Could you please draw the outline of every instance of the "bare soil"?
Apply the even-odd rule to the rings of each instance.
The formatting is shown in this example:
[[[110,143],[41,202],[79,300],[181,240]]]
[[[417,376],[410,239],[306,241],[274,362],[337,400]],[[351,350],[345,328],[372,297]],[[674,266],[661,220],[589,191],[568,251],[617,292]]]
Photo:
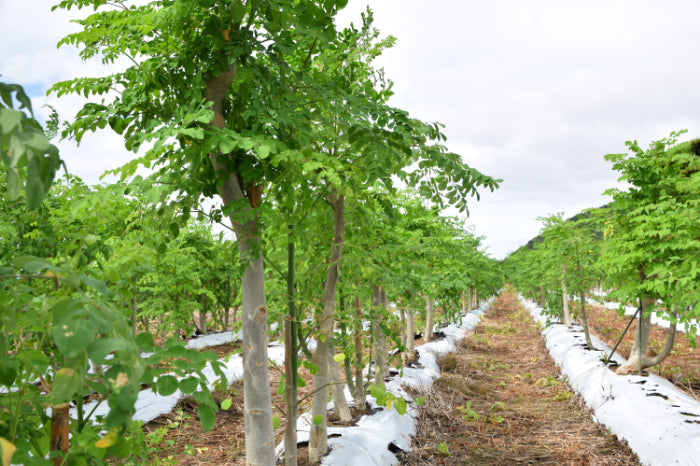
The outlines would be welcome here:
[[[622,442],[591,419],[591,412],[562,378],[545,347],[540,328],[520,305],[514,292],[506,292],[497,298],[474,332],[459,345],[457,351],[441,360],[442,374],[429,393],[412,392],[413,397],[425,397],[426,403],[420,409],[417,434],[411,452],[398,454],[402,465],[466,464],[502,464],[640,465],[635,454]],[[158,418],[143,427],[149,439],[153,440],[150,464],[215,465],[245,465],[242,382],[236,382],[225,394],[217,394],[220,400],[232,399],[231,409],[219,411],[214,429],[205,434],[200,426],[194,400],[184,399],[173,414]],[[679,338],[673,356],[657,370],[661,375],[669,377],[697,394],[697,377],[700,373],[697,350],[690,348],[685,338]],[[609,344],[618,338],[628,321],[612,311],[588,307],[593,332]],[[275,414],[281,421],[275,432],[277,442],[282,442],[285,422],[283,398],[276,393],[280,372],[271,366],[271,387]],[[312,393],[312,377],[303,367],[300,374],[307,382],[307,386],[299,390],[300,399]],[[216,351],[221,356],[238,348],[224,345],[206,349]],[[299,447],[299,465],[307,464],[306,448]],[[300,413],[310,409],[310,397],[301,403]],[[621,345],[620,353],[629,352],[631,341]],[[656,329],[651,338],[664,341]]]

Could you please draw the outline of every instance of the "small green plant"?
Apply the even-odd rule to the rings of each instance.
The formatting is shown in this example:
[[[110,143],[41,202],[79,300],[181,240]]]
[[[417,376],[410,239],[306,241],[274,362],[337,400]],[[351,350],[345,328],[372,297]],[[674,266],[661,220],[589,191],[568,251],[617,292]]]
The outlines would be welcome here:
[[[457,406],[457,410],[462,414],[462,419],[468,421],[473,422],[478,421],[482,416],[472,409],[472,401],[468,401],[465,406]]]
[[[553,397],[553,401],[566,401],[573,397],[573,393],[567,390],[561,390]]]
[[[497,401],[490,407],[488,411],[490,412],[495,411],[505,411],[506,407],[505,402],[499,401]]]
[[[449,448],[446,442],[442,442],[438,445],[437,450],[438,452],[447,457],[451,456],[450,451],[449,453]]]
[[[535,385],[544,387],[548,387],[560,385],[563,381],[564,380],[560,379],[554,377],[550,375],[546,376],[548,377],[543,377],[539,378],[535,384]]]
[[[517,333],[517,329],[511,324],[507,324],[505,325],[493,327],[488,327],[485,332],[490,335],[512,335]]]
[[[386,388],[378,385],[370,385],[370,393],[377,401],[377,405],[384,406],[389,410],[393,406],[399,414],[404,415],[407,409],[407,404],[405,399],[386,390]]]
[[[505,420],[503,416],[494,414],[491,414],[489,417],[489,422],[495,425],[501,424],[504,420]]]

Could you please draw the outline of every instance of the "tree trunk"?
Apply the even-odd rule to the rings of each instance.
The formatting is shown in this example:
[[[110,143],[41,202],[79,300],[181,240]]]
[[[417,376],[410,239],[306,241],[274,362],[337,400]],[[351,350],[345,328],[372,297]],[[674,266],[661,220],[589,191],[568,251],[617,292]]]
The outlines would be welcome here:
[[[406,320],[406,312],[405,310],[402,306],[399,311],[400,315],[400,334],[401,344],[405,347],[407,343],[407,334],[406,327],[407,329]]]
[[[297,430],[296,426],[297,416],[297,392],[298,372],[297,361],[298,347],[296,337],[297,316],[295,298],[295,245],[293,235],[293,226],[288,224],[288,260],[287,283],[288,315],[285,321],[285,368],[286,384],[285,388],[286,408],[286,417],[284,447],[284,460],[286,466],[297,466],[298,461],[297,446]]]
[[[656,365],[663,361],[670,353],[674,345],[676,326],[676,314],[674,313],[674,321],[668,329],[665,345],[662,351],[657,355],[653,357],[647,356],[649,331],[651,326],[651,313],[646,312],[648,305],[654,302],[651,298],[642,299],[642,308],[638,320],[638,327],[635,333],[635,337],[632,349],[629,357],[626,362],[616,369],[616,373],[620,375],[626,375],[636,373],[642,376],[642,371],[646,368]]]
[[[353,396],[355,400],[355,404],[358,409],[364,409],[366,402],[365,386],[363,376],[363,349],[362,338],[363,332],[361,299],[359,293],[359,278],[356,278],[357,295],[355,297],[355,318],[354,341],[356,359],[355,376],[355,382],[356,390]]]
[[[433,328],[434,306],[434,302],[432,297],[428,295],[426,298],[426,319],[424,332],[423,337],[424,341],[428,342],[432,341],[433,333]]]
[[[314,386],[315,392],[313,397],[312,414],[314,418],[320,416],[324,419],[313,427],[309,442],[309,462],[319,461],[321,457],[327,453],[327,406],[328,398],[327,394],[329,383],[336,408],[337,414],[350,418],[349,411],[340,381],[338,366],[333,359],[333,348],[332,344],[335,312],[335,300],[338,278],[338,266],[342,256],[345,229],[344,210],[344,198],[334,190],[329,195],[329,200],[333,208],[334,235],[322,300],[323,310],[319,317],[319,337],[314,358],[318,371],[314,378]]]
[[[60,451],[64,453],[67,453],[69,449],[69,431],[70,423],[69,411],[70,405],[67,403],[52,406],[52,412],[50,428],[50,451]],[[63,457],[59,457],[52,460],[53,464],[56,466],[63,464]]]
[[[206,296],[203,292],[200,296],[200,302],[201,308],[199,314],[199,325],[198,325],[200,332],[204,335],[208,334],[206,323],[206,319],[207,311],[205,306],[206,304]]]
[[[595,347],[593,345],[588,324],[585,305],[585,294],[583,290],[580,290],[579,294],[579,298],[581,303],[581,311],[585,337],[587,345],[589,350],[595,350]]]
[[[274,450],[274,437],[272,425],[272,405],[268,364],[268,343],[267,339],[268,321],[266,304],[263,260],[259,238],[252,239],[244,237],[239,243],[241,258],[256,257],[247,266],[242,277],[242,311],[243,368],[244,390],[244,421],[246,444],[246,463],[250,465],[273,465],[276,461]]]
[[[415,341],[414,314],[412,309],[408,308],[406,311],[406,347],[407,359],[410,361],[416,361],[415,352]]]
[[[268,328],[263,260],[256,208],[260,204],[261,186],[252,183],[244,188],[239,181],[238,174],[230,169],[224,154],[213,152],[210,157],[216,176],[221,182],[219,192],[225,205],[247,199],[249,207],[237,208],[229,215],[238,240],[240,259],[245,268],[241,281],[242,301],[241,311],[242,316],[244,402],[244,423],[247,465],[274,465],[276,461],[274,451],[274,437],[272,425],[272,405],[270,393],[267,344],[267,332]],[[224,100],[236,73],[236,68],[233,64],[217,75],[207,80],[205,90],[206,99],[211,101],[214,114],[210,126],[222,129],[226,127],[224,112]]]
[[[285,412],[286,416],[284,447],[284,458],[285,466],[297,466],[297,431],[296,427],[297,413],[296,405],[297,399],[296,381],[292,374],[298,370],[293,360],[292,355],[295,350],[293,341],[294,335],[291,324],[292,319],[290,315],[285,320],[285,373],[286,383],[285,388],[286,408]]]
[[[388,374],[388,368],[386,359],[387,347],[387,337],[380,325],[384,320],[384,316],[386,309],[386,295],[382,287],[373,285],[372,288],[372,305],[374,313],[374,317],[372,320],[372,335],[375,342],[375,384],[385,388],[385,378]]]
[[[562,291],[563,307],[563,323],[567,326],[571,326],[571,315],[569,305],[569,298],[566,285],[566,264],[564,264],[562,273],[561,282]]]
[[[330,351],[328,355],[329,373],[329,381],[331,394],[335,407],[336,413],[341,421],[348,422],[352,420],[352,415],[345,395],[344,388],[345,385],[340,376],[340,371],[338,363],[333,359],[334,351]]]
[[[132,281],[131,285],[132,295],[131,301],[132,319],[133,333],[135,337],[137,334],[137,322],[138,318],[137,305],[136,291]]]

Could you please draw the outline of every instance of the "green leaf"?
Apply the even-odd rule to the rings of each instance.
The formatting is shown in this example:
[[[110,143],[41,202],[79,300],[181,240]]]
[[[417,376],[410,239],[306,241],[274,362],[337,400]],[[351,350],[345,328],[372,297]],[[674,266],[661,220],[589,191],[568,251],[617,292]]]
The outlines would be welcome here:
[[[202,128],[198,127],[192,127],[190,128],[185,128],[180,130],[180,133],[185,136],[188,136],[190,140],[191,139],[195,139],[200,140],[204,138],[204,132]]]
[[[275,415],[273,415],[273,429],[277,429],[280,425],[280,419]]]
[[[188,377],[179,381],[179,388],[181,392],[185,394],[189,394],[194,393],[197,388],[199,384],[199,380],[195,377]]]
[[[161,242],[156,246],[156,250],[157,254],[162,255],[160,256],[164,255],[167,251],[168,247],[167,248],[167,243],[163,242]]]
[[[23,113],[13,109],[5,108],[0,108],[0,134],[8,134],[14,131],[17,127],[24,115]]]
[[[271,151],[271,147],[267,145],[255,145],[255,150],[257,154],[260,159],[266,159],[269,155]]]
[[[316,375],[318,371],[318,366],[311,362],[305,360],[303,363],[304,367],[308,369],[312,375]]]
[[[68,358],[72,358],[77,356],[88,348],[93,342],[95,335],[95,327],[88,321],[84,320],[72,321],[65,321],[54,326],[52,330],[52,334],[59,350]]]
[[[163,396],[167,396],[173,394],[178,388],[179,384],[177,378],[171,375],[163,375],[158,378],[156,383],[156,387],[159,394]]]
[[[339,353],[333,356],[334,361],[338,362],[339,363],[344,361],[346,357],[344,353]]]
[[[216,416],[214,411],[209,405],[205,404],[199,404],[197,408],[198,414],[202,427],[205,432],[210,432],[214,425],[216,420]]]
[[[425,403],[425,397],[418,397],[416,400],[416,404],[419,406],[423,406]]]
[[[219,150],[224,154],[228,154],[232,152],[236,147],[237,145],[235,140],[227,137],[227,138],[222,139],[219,143]]]
[[[232,400],[229,398],[225,399],[221,402],[221,409],[224,410],[229,410],[232,405]]]
[[[313,421],[315,425],[321,425],[324,419],[324,416],[320,414],[313,416]]]
[[[407,408],[407,404],[404,398],[400,397],[396,397],[398,398],[394,401],[394,406],[396,410],[400,415],[404,415],[406,412]]]
[[[21,256],[15,259],[14,259],[13,263],[16,267],[24,269],[28,273],[37,273],[51,267],[50,263],[42,259],[36,257],[30,256]]]
[[[132,341],[122,338],[99,338],[90,344],[88,348],[88,357],[94,362],[99,364],[106,362],[106,356],[112,352],[123,351],[136,351],[136,348]]]
[[[18,374],[17,369],[8,365],[6,360],[0,359],[1,364],[0,365],[0,385],[3,385],[7,387],[11,387],[14,383]]]
[[[238,142],[238,146],[244,150],[249,150],[255,146],[254,141],[250,138],[245,137],[247,138],[241,138]]]
[[[178,237],[180,232],[180,228],[179,224],[175,222],[171,222],[168,226],[168,228],[172,236],[172,237],[176,238]]]
[[[135,340],[138,346],[140,351],[152,351],[154,345],[153,334],[145,332],[138,335]]]
[[[279,395],[283,395],[285,391],[286,386],[286,382],[284,380],[280,380],[277,389],[277,394]]]
[[[53,381],[50,394],[51,402],[55,404],[70,401],[82,385],[83,378],[79,372],[72,368],[65,367],[58,370],[54,375]]]

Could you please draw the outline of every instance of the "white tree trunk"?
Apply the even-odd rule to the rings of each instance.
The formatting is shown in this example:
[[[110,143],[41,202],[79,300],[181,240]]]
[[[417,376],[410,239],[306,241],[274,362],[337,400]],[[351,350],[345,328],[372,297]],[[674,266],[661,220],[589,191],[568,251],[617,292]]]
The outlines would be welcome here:
[[[363,334],[362,317],[362,312],[361,299],[359,295],[355,295],[355,318],[354,341],[356,357],[355,365],[356,363],[355,385],[356,391],[353,395],[355,400],[355,404],[358,409],[364,409],[366,402],[366,398],[365,385],[363,375],[363,349],[362,338]],[[356,286],[359,291],[359,278],[356,278]]]
[[[387,347],[387,337],[380,325],[384,320],[386,309],[386,296],[382,287],[373,285],[372,288],[372,304],[374,311],[374,318],[372,321],[372,336],[375,343],[375,384],[384,387],[385,385],[385,378],[388,374],[388,368],[386,359]]]
[[[344,198],[334,191],[328,196],[333,208],[334,228],[334,236],[322,299],[323,309],[319,317],[319,339],[314,357],[318,370],[314,378],[314,386],[315,392],[313,398],[312,417],[322,416],[323,421],[313,425],[309,443],[309,462],[319,461],[321,457],[327,453],[327,407],[329,382],[338,414],[344,416],[348,421],[351,417],[340,380],[340,375],[337,365],[333,359],[333,348],[332,344],[335,312],[335,300],[338,278],[338,268],[342,255],[345,229],[344,212]]]
[[[562,292],[563,306],[563,323],[567,326],[571,326],[572,323],[571,318],[569,303],[569,298],[566,285],[566,264],[564,264],[563,269],[561,281]]]
[[[216,176],[223,181],[218,191],[225,204],[246,199],[249,207],[233,211],[230,216],[233,228],[238,239],[240,259],[246,266],[241,282],[242,296],[242,318],[244,402],[244,424],[246,451],[246,465],[272,466],[276,461],[274,450],[274,437],[272,425],[272,408],[269,378],[267,344],[267,332],[268,328],[263,261],[257,214],[253,213],[260,203],[261,185],[241,186],[237,173],[231,171],[222,159],[227,156],[215,151],[210,157]],[[236,68],[233,64],[205,82],[205,97],[212,102],[214,116],[209,126],[216,128],[226,128],[226,122],[223,111],[226,94],[231,85],[236,73]],[[243,213],[254,214],[243,217]],[[248,218],[242,224],[241,218]]]
[[[428,342],[432,341],[433,333],[434,304],[433,298],[429,294],[426,298],[426,319],[424,332],[423,337],[424,341]]]
[[[248,265],[242,277],[242,330],[243,352],[244,406],[244,426],[246,442],[246,463],[250,465],[273,465],[276,461],[274,450],[274,436],[272,426],[272,402],[270,392],[268,361],[268,347],[267,334],[268,326],[264,279],[263,258],[258,239],[249,247],[246,241],[238,241],[241,258],[248,257],[252,245],[256,248],[255,260]]]
[[[339,366],[337,362],[333,359],[334,353],[330,350],[328,359],[329,371],[329,379],[331,395],[334,402],[336,413],[341,421],[347,422],[352,420],[352,416],[344,390],[345,385],[341,379]]]
[[[667,332],[667,336],[664,348],[660,353],[653,357],[647,356],[649,331],[651,326],[651,314],[646,313],[647,306],[653,301],[647,298],[642,301],[642,309],[638,319],[638,327],[635,332],[635,337],[632,349],[629,357],[626,362],[616,369],[616,373],[620,375],[627,375],[637,373],[649,367],[655,366],[664,360],[670,353],[673,347],[675,339],[676,323],[675,313],[673,321]]]
[[[414,315],[412,309],[408,308],[406,311],[406,342],[405,344],[408,357],[412,359],[415,357],[415,340]]]

